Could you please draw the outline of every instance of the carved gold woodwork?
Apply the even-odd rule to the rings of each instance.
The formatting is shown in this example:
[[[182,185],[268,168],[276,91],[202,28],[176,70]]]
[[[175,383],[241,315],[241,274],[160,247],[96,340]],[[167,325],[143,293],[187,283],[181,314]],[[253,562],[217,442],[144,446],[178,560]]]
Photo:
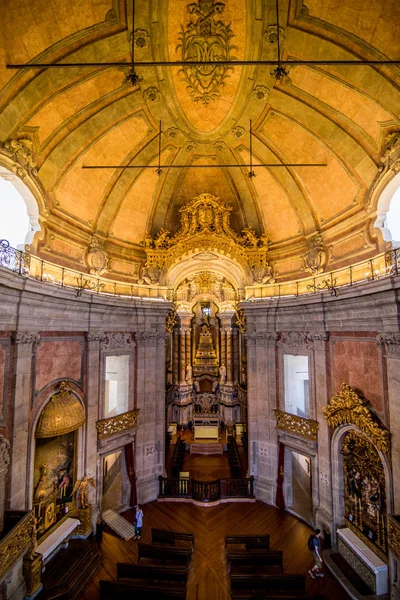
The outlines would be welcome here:
[[[32,538],[33,524],[33,514],[30,510],[13,528],[13,529],[0,540],[0,580],[2,580],[5,575],[13,566],[18,559],[29,550],[33,542]]]
[[[246,318],[243,310],[238,310],[240,311],[235,311],[236,313],[236,324],[238,328],[241,333],[245,333],[247,329],[247,327]]]
[[[166,318],[166,320],[165,329],[167,333],[172,333],[172,332],[174,328],[177,323],[176,318],[176,312],[175,310],[171,310],[168,314]]]
[[[139,409],[134,409],[134,410],[112,417],[98,421],[96,424],[98,435],[98,439],[102,439],[109,436],[114,435],[133,428],[136,427],[138,417],[139,413]]]
[[[230,227],[230,215],[232,207],[221,202],[214,196],[204,193],[185,205],[180,209],[181,217],[181,228],[175,236],[171,237],[167,230],[162,229],[154,239],[147,234],[143,243],[147,257],[144,273],[152,273],[159,283],[169,267],[179,261],[186,255],[210,251],[216,251],[228,256],[239,263],[246,270],[250,269],[255,283],[266,283],[274,281],[271,268],[267,260],[268,246],[268,235],[264,234],[259,238],[251,228],[244,229],[241,236],[237,235]]]
[[[55,437],[75,430],[85,423],[86,416],[85,409],[73,392],[67,381],[62,381],[59,387],[59,391],[51,397],[50,401],[43,410],[40,416],[35,433],[36,438],[42,438]]]
[[[41,581],[42,561],[42,556],[43,555],[39,554],[34,556],[25,557],[23,561],[23,572],[26,584],[26,597],[31,597],[35,594],[41,589],[42,585]]]
[[[371,442],[381,451],[387,453],[390,451],[390,435],[388,430],[381,424],[377,420],[376,416],[366,406],[368,402],[364,399],[360,398],[354,390],[346,384],[342,384],[340,391],[336,395],[332,397],[327,406],[322,408],[325,418],[329,426],[334,429],[343,424],[352,424],[356,426],[367,435]]]
[[[318,440],[318,422],[310,419],[306,419],[280,410],[275,410],[276,422],[276,428],[280,429],[306,437],[314,441]]]
[[[388,527],[388,542],[389,548],[395,555],[398,560],[400,560],[400,528],[399,515],[388,515],[388,519],[387,523]]]
[[[80,536],[87,537],[92,529],[92,505],[89,505],[84,508],[80,508],[76,509],[76,515],[79,519],[80,523],[77,530],[77,534]]]
[[[372,443],[364,434],[351,429],[344,437],[341,450],[343,467],[344,511],[345,522],[360,538],[376,552],[381,551],[385,557],[387,553],[387,529],[385,475],[382,463],[376,447]]]

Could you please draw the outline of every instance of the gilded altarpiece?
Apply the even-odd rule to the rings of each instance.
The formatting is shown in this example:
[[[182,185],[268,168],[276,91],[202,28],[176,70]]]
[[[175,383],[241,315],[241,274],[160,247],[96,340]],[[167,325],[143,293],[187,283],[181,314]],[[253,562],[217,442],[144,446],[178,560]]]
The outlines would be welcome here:
[[[387,512],[384,469],[378,453],[375,447],[365,436],[354,431],[349,431],[344,438],[341,451],[343,460],[344,496],[344,514],[346,525],[356,533],[369,546],[379,555],[383,558],[387,556]]]

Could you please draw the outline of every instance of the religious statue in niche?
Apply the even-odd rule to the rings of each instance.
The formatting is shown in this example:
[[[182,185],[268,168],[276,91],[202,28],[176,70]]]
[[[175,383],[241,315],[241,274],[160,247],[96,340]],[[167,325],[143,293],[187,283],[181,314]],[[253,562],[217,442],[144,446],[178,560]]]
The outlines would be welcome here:
[[[307,251],[304,257],[303,262],[305,270],[313,275],[317,275],[323,272],[325,267],[326,261],[326,252],[322,237],[319,232],[312,237]]]
[[[181,51],[181,58],[183,62],[189,61],[194,62],[201,61],[209,63],[208,65],[191,66],[183,67],[179,72],[185,82],[192,101],[201,102],[206,105],[220,97],[222,88],[229,72],[233,68],[222,64],[218,61],[231,61],[236,59],[231,53],[237,47],[231,44],[231,40],[234,36],[229,23],[225,23],[221,20],[221,16],[225,9],[225,2],[213,0],[198,0],[189,2],[187,9],[190,19],[186,26],[182,26],[179,38],[180,43],[175,48]]]
[[[89,478],[85,474],[81,480],[77,480],[73,489],[72,496],[74,496],[75,492],[78,498],[78,502],[80,507],[85,509],[89,507],[90,505],[88,501],[89,485],[95,488],[95,481],[93,478]]]
[[[189,363],[186,368],[186,380],[187,384],[192,384],[193,382],[192,367]]]
[[[219,369],[220,378],[220,382],[221,384],[225,384],[226,382],[226,366],[223,364],[222,364]]]
[[[355,431],[350,431],[344,438],[341,451],[343,458],[344,496],[344,514],[347,525],[358,532],[369,545],[373,544],[380,551],[387,555],[386,506],[385,477],[382,463],[376,449],[368,439]]]

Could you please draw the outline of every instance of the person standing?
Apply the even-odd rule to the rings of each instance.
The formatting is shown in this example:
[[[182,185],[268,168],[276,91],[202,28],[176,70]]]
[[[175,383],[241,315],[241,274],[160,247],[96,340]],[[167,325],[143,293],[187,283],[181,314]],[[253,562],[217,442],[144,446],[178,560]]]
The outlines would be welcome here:
[[[141,537],[143,522],[143,517],[142,504],[141,506],[140,504],[136,506],[135,521],[135,534],[134,539],[140,539]]]
[[[315,560],[315,564],[313,568],[308,571],[311,577],[314,579],[317,577],[323,577],[324,575],[321,571],[323,562],[321,554],[321,533],[320,529],[315,529],[314,534],[309,537],[308,544],[308,548],[312,551]]]

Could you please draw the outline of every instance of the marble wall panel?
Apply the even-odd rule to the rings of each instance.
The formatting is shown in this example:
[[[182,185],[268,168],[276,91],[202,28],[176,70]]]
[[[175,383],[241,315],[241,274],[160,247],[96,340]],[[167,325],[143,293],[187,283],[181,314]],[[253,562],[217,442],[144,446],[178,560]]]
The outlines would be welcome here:
[[[82,378],[82,344],[78,341],[74,341],[70,340],[42,341],[38,347],[36,358],[36,367],[35,390],[37,391],[43,388],[49,382],[57,379],[66,378],[78,381]]]
[[[6,357],[6,349],[0,345],[0,415],[2,415],[4,406],[6,399],[4,396],[5,371]]]
[[[363,393],[365,397],[371,404],[376,412],[383,416],[384,406],[382,375],[382,366],[380,352],[375,340],[361,339],[342,339],[334,338],[332,346],[332,378],[333,388],[332,393],[336,393],[343,382],[347,384]]]

